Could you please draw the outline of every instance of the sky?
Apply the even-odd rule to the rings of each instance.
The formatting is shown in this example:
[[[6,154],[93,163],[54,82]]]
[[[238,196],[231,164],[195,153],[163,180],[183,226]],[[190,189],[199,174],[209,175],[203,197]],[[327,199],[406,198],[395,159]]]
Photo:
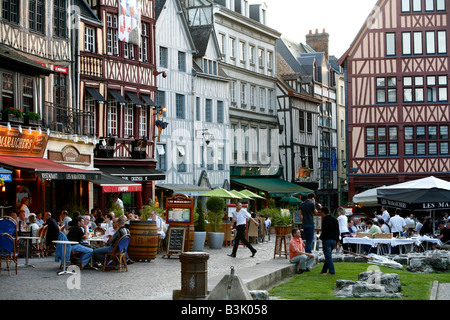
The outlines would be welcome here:
[[[304,43],[306,35],[311,29],[313,34],[317,28],[321,33],[324,29],[330,35],[329,54],[340,58],[350,46],[377,2],[377,0],[263,0],[268,6],[266,16],[267,21],[266,25],[282,33],[282,36],[292,41]]]

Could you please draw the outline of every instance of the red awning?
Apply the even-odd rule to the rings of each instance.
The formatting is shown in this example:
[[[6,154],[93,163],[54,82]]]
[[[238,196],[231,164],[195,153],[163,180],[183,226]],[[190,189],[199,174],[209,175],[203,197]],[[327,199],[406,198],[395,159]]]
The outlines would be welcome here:
[[[48,159],[42,158],[11,156],[0,156],[0,163],[15,169],[24,169],[31,170],[37,173],[39,178],[44,179],[69,180],[89,180],[98,178],[102,175],[100,171],[79,169],[56,162]]]
[[[136,183],[117,177],[102,172],[101,177],[95,180],[90,180],[94,183],[102,187],[102,191],[105,193],[112,193],[133,192],[138,192],[142,191],[142,186],[140,183]]]

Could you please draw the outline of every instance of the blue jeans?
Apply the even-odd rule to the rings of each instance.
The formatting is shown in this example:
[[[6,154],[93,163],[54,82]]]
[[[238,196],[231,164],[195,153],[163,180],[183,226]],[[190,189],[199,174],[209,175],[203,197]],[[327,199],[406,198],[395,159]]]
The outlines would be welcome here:
[[[324,252],[325,261],[321,272],[324,273],[330,272],[328,273],[332,274],[336,274],[335,273],[334,265],[332,257],[332,251],[334,248],[336,244],[336,240],[328,239],[326,240],[322,240],[323,254]]]
[[[107,253],[112,253],[114,249],[112,246],[108,245],[104,246],[106,247],[103,247],[95,249],[93,253],[96,260],[102,264],[104,264],[105,258]]]
[[[305,238],[305,252],[307,253],[311,253],[311,248],[314,240],[315,232],[315,228],[314,224],[305,224],[307,225],[303,225],[304,234]]]
[[[71,247],[74,252],[78,252],[82,254],[82,256],[81,258],[83,266],[86,266],[89,262],[91,258],[93,253],[93,249],[82,245],[80,244],[75,244],[77,245],[72,245]]]

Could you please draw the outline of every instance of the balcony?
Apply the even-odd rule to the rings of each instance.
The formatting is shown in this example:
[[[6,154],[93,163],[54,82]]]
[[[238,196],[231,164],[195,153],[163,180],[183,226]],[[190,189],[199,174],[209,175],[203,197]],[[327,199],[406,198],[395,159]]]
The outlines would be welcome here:
[[[48,102],[45,102],[44,105],[42,117],[42,127],[46,129],[61,133],[83,135],[95,135],[96,132],[95,127],[95,114],[92,112],[81,110],[77,110],[69,107]]]

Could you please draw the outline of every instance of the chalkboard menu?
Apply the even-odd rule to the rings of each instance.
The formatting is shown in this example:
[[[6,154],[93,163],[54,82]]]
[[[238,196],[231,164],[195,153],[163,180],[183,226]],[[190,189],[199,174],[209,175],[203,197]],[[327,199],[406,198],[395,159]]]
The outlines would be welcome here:
[[[179,228],[175,227],[171,227],[169,228],[168,237],[167,256],[170,257],[171,255],[180,254],[184,251],[185,234],[186,228],[182,227]]]

